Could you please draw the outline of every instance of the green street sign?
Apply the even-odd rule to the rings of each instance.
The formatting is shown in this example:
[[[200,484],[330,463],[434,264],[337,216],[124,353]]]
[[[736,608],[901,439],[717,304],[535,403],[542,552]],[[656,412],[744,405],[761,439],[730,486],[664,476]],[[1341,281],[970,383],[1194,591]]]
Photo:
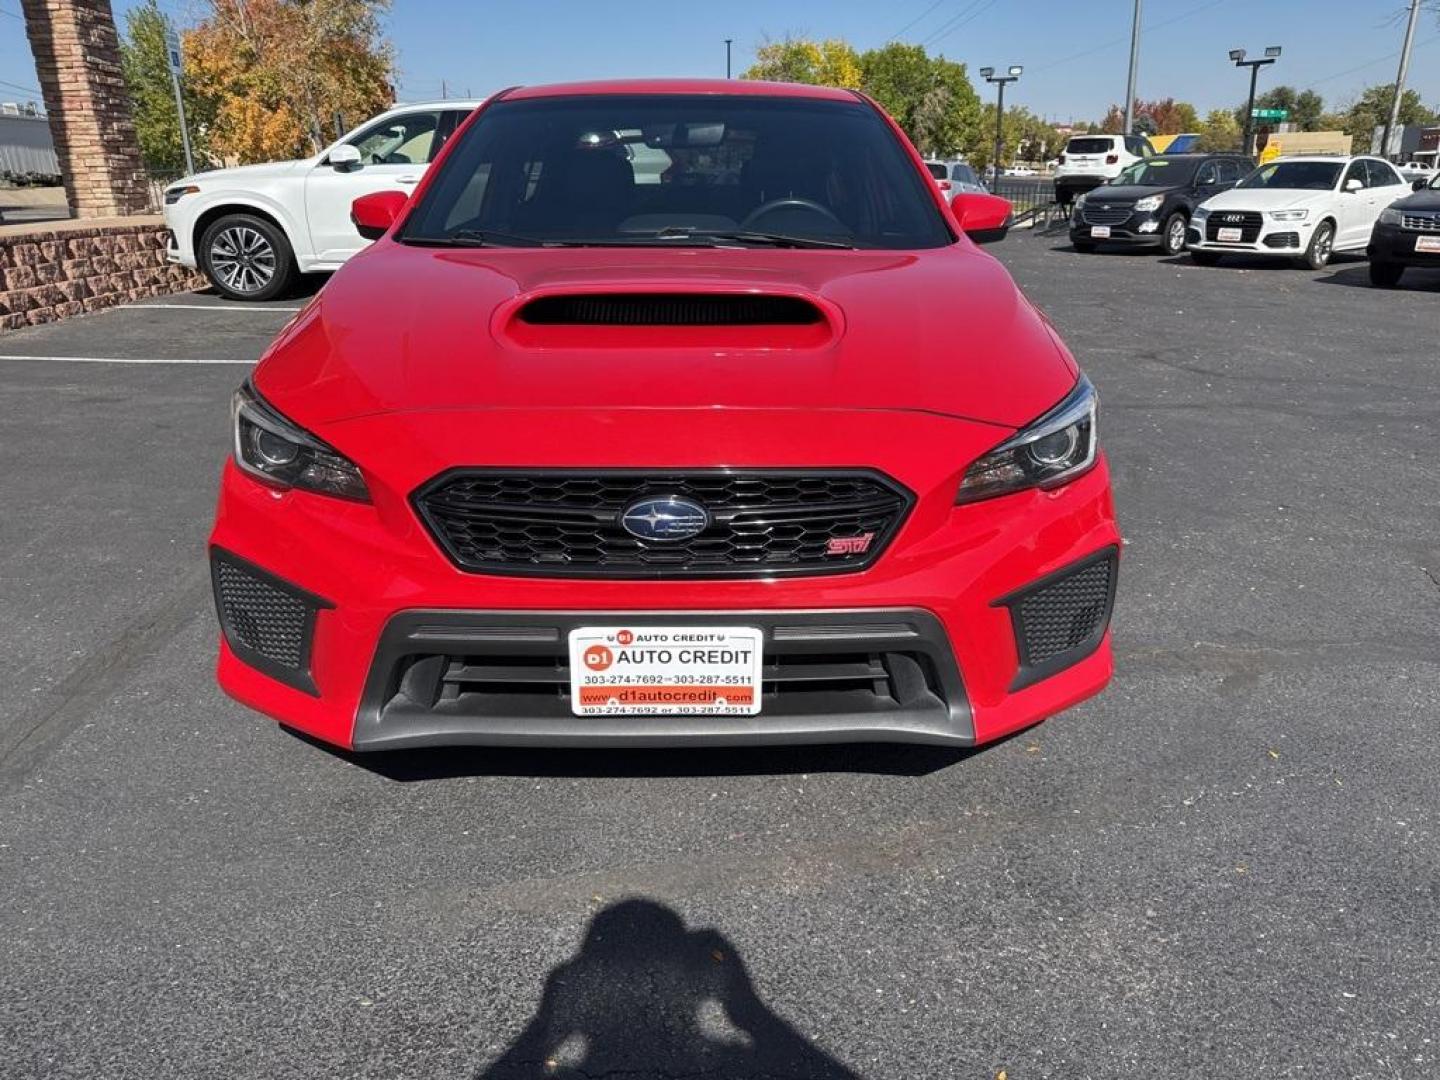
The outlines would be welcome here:
[[[1252,111],[1252,118],[1257,120],[1278,121],[1284,121],[1288,119],[1289,115],[1289,109],[1270,109],[1254,108]]]

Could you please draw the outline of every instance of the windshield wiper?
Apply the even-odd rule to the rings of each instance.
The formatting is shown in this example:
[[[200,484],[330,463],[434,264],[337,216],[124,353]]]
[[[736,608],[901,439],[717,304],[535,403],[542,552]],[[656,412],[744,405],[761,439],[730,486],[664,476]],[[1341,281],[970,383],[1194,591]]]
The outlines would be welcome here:
[[[670,236],[683,239],[708,239],[777,247],[841,249],[854,249],[855,245],[849,241],[827,239],[816,237],[752,230],[667,229],[654,234],[661,238]]]
[[[455,247],[537,247],[547,243],[541,239],[489,230],[462,229],[450,234],[441,236],[413,236],[403,235],[398,239],[404,243],[420,246]]]

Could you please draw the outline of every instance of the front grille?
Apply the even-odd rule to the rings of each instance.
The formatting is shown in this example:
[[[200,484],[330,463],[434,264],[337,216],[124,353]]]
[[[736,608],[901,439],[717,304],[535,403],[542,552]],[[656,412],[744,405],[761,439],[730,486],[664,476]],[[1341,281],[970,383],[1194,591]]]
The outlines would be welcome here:
[[[1020,665],[1014,688],[1030,685],[1084,658],[1098,647],[1108,626],[1115,593],[1117,562],[1116,549],[1110,548],[1049,576],[998,602],[1010,608]]]
[[[1423,213],[1407,212],[1402,215],[1402,227],[1408,230],[1440,232],[1440,212],[1430,213]]]
[[[309,659],[316,612],[327,603],[228,553],[217,550],[212,554],[212,580],[219,619],[228,644],[241,660],[288,684],[314,692],[309,670]]]
[[[1240,228],[1242,232],[1240,243],[1254,243],[1260,233],[1263,222],[1262,215],[1258,212],[1224,211],[1212,211],[1206,220],[1206,238],[1210,243],[1219,242],[1219,229],[1224,228]]]
[[[1300,247],[1299,235],[1296,231],[1270,234],[1263,240],[1264,246],[1274,249],[1291,249]]]
[[[445,474],[415,493],[416,509],[446,554],[462,569],[473,572],[567,577],[676,578],[813,574],[861,569],[871,564],[895,536],[913,500],[909,493],[882,475],[867,471],[601,471],[461,470]],[[640,539],[621,525],[626,510],[640,501],[674,496],[699,504],[708,513],[708,523],[696,536],[680,539]]]
[[[922,741],[964,741],[973,734],[965,691],[944,629],[934,615],[913,609],[794,612],[737,611],[676,613],[436,611],[403,612],[390,620],[382,633],[357,717],[353,743],[358,750],[421,743],[649,743],[669,744],[696,738],[718,741],[762,741],[771,736],[798,742],[872,740],[890,735]],[[756,627],[764,637],[760,713],[757,717],[659,716],[612,718],[573,715],[568,662],[570,632],[578,627],[613,624],[618,620],[632,627],[742,625]]]
[[[1116,225],[1126,222],[1132,215],[1134,207],[1130,204],[1092,204],[1087,200],[1082,213],[1084,222],[1091,225]]]

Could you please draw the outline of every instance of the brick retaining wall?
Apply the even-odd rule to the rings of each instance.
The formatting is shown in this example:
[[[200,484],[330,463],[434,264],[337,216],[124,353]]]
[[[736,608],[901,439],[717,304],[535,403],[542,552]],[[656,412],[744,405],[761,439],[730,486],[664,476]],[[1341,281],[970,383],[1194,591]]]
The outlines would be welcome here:
[[[166,231],[159,216],[100,221],[78,221],[31,227],[15,226],[0,228],[0,330],[44,323],[146,297],[171,294],[201,287],[206,283],[197,272],[165,262]]]

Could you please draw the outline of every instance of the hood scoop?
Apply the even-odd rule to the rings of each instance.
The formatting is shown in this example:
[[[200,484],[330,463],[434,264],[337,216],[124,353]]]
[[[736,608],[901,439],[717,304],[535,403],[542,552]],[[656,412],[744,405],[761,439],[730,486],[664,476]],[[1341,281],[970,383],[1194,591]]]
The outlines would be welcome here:
[[[839,315],[829,306],[800,295],[784,293],[668,291],[555,292],[522,297],[497,315],[499,336],[525,348],[627,348],[664,347],[797,349],[822,347],[838,337]]]

